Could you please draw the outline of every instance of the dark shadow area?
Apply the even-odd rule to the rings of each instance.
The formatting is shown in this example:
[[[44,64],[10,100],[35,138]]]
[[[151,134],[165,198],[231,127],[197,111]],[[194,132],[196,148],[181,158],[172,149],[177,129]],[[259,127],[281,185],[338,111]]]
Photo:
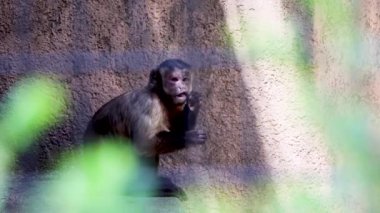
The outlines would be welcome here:
[[[90,0],[73,0],[55,2],[53,7],[61,10],[49,13],[49,6],[19,3],[8,1],[1,3],[15,8],[22,7],[23,12],[14,24],[18,30],[11,29],[7,36],[15,36],[25,42],[25,49],[3,50],[0,55],[0,72],[3,78],[8,79],[8,73],[24,74],[30,70],[48,71],[59,75],[70,91],[72,102],[68,111],[65,122],[59,125],[40,140],[35,149],[30,148],[31,157],[20,157],[20,165],[24,171],[44,170],[57,162],[59,153],[72,149],[79,143],[90,116],[104,103],[123,92],[143,86],[147,83],[147,76],[150,70],[164,60],[171,57],[181,58],[191,64],[197,71],[194,89],[200,91],[204,97],[202,110],[198,127],[208,130],[209,140],[205,146],[183,151],[163,157],[161,162],[162,166],[161,172],[172,177],[179,185],[205,184],[211,186],[221,185],[238,191],[252,189],[251,193],[257,196],[264,195],[268,189],[267,184],[271,182],[270,170],[266,161],[262,142],[256,129],[257,123],[241,74],[241,69],[229,40],[226,36],[226,19],[222,3],[217,0],[185,0],[173,2],[169,1],[162,3],[144,0],[126,0],[119,2],[108,1],[101,3]],[[33,35],[40,33],[47,37],[46,42],[31,48],[27,43],[35,43]],[[39,26],[52,26],[47,32],[38,32]],[[47,19],[40,18],[43,10],[47,10]],[[49,18],[61,17],[51,25]],[[14,44],[9,44],[10,47],[19,45],[17,38]],[[23,62],[26,56],[25,64],[21,67],[15,66]],[[32,164],[33,169],[26,169]]]

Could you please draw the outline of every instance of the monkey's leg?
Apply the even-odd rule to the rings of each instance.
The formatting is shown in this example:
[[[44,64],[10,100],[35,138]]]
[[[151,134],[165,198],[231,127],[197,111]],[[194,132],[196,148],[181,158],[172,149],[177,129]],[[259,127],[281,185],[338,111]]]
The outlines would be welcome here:
[[[183,201],[187,200],[187,196],[183,189],[175,184],[168,178],[160,176],[158,176],[157,179],[158,185],[156,194],[153,196],[162,197],[176,197]]]
[[[147,193],[155,197],[176,197],[180,199],[180,200],[184,200],[188,199],[183,189],[178,186],[172,182],[169,178],[161,176],[158,175],[159,157],[159,155],[157,155],[153,157],[143,157],[141,158],[142,164],[145,169],[141,171],[148,171],[148,174],[141,174],[143,177],[147,175],[153,175],[154,180],[154,186],[152,193]]]

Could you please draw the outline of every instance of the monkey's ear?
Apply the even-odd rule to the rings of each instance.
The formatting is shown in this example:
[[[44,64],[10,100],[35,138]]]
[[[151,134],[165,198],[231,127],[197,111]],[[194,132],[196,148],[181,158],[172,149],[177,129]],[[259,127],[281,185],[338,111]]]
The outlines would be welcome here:
[[[148,85],[150,88],[154,88],[157,87],[161,79],[160,78],[160,74],[158,69],[154,69],[150,72]]]

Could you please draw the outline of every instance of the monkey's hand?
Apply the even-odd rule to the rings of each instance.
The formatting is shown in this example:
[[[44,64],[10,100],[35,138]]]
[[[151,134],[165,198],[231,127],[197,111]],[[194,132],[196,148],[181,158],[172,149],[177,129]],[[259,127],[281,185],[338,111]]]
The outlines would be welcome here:
[[[204,144],[207,139],[207,134],[202,130],[190,130],[185,132],[185,138],[184,136],[185,141],[185,145],[191,145]]]
[[[196,92],[194,91],[190,93],[188,99],[188,105],[190,110],[193,111],[195,110],[198,111],[200,107],[201,99],[201,94],[198,92]]]

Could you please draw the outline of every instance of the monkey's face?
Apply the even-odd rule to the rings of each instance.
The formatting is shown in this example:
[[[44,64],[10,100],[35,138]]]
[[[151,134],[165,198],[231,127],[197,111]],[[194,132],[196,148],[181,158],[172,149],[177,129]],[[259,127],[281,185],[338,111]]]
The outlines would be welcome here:
[[[186,70],[182,70],[176,69],[175,70],[163,72],[165,73],[162,75],[163,85],[163,89],[166,94],[171,97],[174,104],[185,104],[188,97],[192,89],[192,77],[190,72]]]

